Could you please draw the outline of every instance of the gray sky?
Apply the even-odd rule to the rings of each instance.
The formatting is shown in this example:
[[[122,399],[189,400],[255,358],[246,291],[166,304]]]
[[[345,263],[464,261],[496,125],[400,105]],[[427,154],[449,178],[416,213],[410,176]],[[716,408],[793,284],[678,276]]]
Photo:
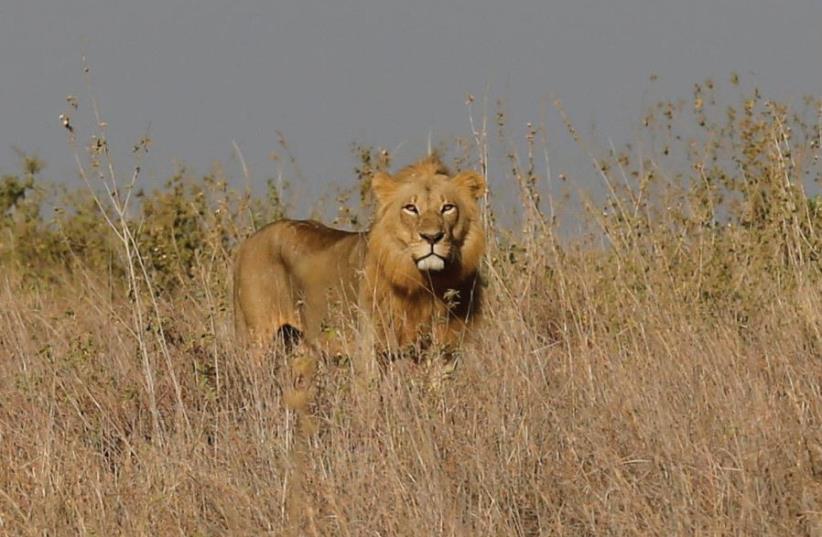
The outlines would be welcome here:
[[[539,121],[541,105],[548,96],[560,98],[574,121],[584,131],[594,124],[599,134],[627,142],[643,105],[658,99],[689,95],[694,82],[710,77],[725,81],[733,70],[774,97],[789,99],[822,94],[822,3],[817,0],[572,0],[554,2],[501,0],[414,1],[378,0],[291,1],[237,0],[3,0],[0,4],[0,173],[18,169],[13,147],[37,152],[48,162],[47,175],[55,180],[72,175],[70,153],[57,120],[70,93],[81,98],[80,116],[88,113],[80,56],[86,54],[92,67],[93,87],[109,125],[113,145],[126,152],[148,127],[155,144],[147,165],[149,182],[164,179],[179,161],[205,173],[214,159],[232,166],[232,140],[237,140],[257,180],[275,174],[267,155],[276,148],[276,130],[284,132],[307,177],[324,185],[338,176],[350,181],[353,162],[349,148],[353,141],[395,148],[400,165],[419,156],[431,131],[435,140],[468,133],[465,93],[505,99],[512,127],[520,130],[526,121]],[[564,132],[557,121],[549,124],[559,165],[574,167],[573,159],[563,160]],[[652,86],[647,82],[652,72],[660,77]]]

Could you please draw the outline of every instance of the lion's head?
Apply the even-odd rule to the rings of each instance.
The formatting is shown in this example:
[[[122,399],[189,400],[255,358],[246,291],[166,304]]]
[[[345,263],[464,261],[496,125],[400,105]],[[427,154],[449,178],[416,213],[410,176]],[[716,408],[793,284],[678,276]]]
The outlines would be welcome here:
[[[412,290],[433,281],[448,283],[462,281],[476,272],[485,246],[484,234],[479,219],[477,200],[485,192],[486,184],[482,176],[474,171],[464,171],[452,176],[436,157],[429,157],[402,170],[393,176],[380,172],[372,177],[372,188],[378,203],[376,218],[369,240],[369,250],[387,278],[397,287]]]

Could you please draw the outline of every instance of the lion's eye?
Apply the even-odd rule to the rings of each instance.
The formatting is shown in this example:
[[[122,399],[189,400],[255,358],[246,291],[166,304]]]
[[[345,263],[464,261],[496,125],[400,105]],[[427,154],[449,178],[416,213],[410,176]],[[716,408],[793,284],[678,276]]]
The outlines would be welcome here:
[[[402,208],[406,213],[417,215],[418,211],[417,207],[413,204],[407,204],[402,207]]]
[[[441,210],[442,214],[453,212],[456,208],[456,206],[452,204],[448,203],[444,204]]]

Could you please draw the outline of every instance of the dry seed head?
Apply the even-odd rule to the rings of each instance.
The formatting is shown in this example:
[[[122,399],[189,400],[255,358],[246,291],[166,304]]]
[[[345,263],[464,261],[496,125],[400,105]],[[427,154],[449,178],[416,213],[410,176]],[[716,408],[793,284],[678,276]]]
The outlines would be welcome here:
[[[74,131],[74,127],[72,126],[70,117],[66,114],[60,114],[59,119],[62,125],[65,129],[71,133],[75,132]]]

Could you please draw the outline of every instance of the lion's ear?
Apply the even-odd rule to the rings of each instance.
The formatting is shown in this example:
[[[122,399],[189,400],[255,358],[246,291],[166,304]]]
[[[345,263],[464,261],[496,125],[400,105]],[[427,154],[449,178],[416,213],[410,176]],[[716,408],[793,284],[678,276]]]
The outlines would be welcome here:
[[[371,189],[379,203],[384,204],[391,196],[398,186],[399,182],[385,172],[377,172],[372,176],[371,183]]]
[[[486,188],[486,182],[483,176],[476,172],[471,170],[466,170],[456,175],[453,179],[454,182],[458,187],[466,189],[476,200],[485,194]]]

